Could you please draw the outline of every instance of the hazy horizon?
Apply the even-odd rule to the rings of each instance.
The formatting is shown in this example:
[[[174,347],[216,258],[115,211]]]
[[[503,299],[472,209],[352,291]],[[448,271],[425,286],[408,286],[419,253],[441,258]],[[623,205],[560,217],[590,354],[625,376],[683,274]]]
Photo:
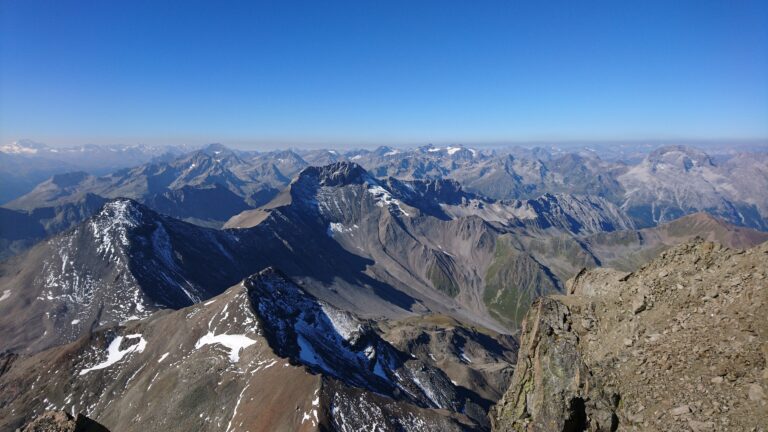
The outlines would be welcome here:
[[[591,146],[602,150],[612,147],[639,151],[668,146],[680,145],[709,150],[721,151],[745,149],[763,151],[768,151],[768,139],[652,139],[642,140],[549,140],[478,142],[467,141],[401,142],[348,143],[320,142],[311,143],[303,142],[284,142],[245,140],[241,141],[235,140],[231,141],[213,140],[140,142],[109,142],[105,143],[79,142],[67,143],[57,142],[51,143],[27,138],[0,143],[0,146],[25,141],[44,145],[51,148],[69,148],[93,145],[103,147],[122,146],[185,147],[192,149],[200,148],[213,144],[220,144],[232,149],[246,151],[268,151],[285,149],[306,150],[319,150],[323,149],[348,151],[361,149],[372,150],[382,146],[403,149],[411,149],[431,145],[438,147],[443,146],[461,146],[481,149],[530,148],[560,148],[564,150],[584,148]]]

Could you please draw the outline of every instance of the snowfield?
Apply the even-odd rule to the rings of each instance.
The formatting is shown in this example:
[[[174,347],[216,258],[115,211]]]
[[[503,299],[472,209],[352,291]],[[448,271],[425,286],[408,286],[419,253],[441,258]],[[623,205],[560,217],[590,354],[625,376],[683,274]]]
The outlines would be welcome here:
[[[238,361],[241,350],[256,343],[256,341],[244,335],[234,334],[233,335],[225,334],[214,335],[213,332],[209,332],[198,340],[195,345],[195,349],[198,349],[206,345],[213,344],[220,344],[226,347],[230,351],[229,354],[230,361],[234,363]]]
[[[117,336],[110,344],[107,349],[108,356],[105,361],[89,368],[84,369],[80,371],[79,375],[83,375],[89,372],[106,368],[119,362],[127,355],[134,352],[140,353],[143,352],[147,344],[146,340],[139,334],[135,334],[125,336],[126,339],[140,339],[138,343],[130,346],[124,350],[120,351],[120,346],[124,338],[123,336]]]

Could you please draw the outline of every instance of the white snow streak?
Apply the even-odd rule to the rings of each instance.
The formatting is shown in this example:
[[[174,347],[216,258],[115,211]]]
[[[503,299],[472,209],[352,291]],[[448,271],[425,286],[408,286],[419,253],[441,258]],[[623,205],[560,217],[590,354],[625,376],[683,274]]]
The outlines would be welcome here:
[[[92,367],[80,371],[79,375],[83,375],[91,371],[106,368],[120,361],[128,354],[135,352],[143,352],[147,343],[140,334],[126,335],[125,338],[130,339],[140,338],[140,341],[136,344],[132,345],[121,351],[120,348],[121,343],[124,338],[121,336],[116,337],[110,344],[107,349],[108,356],[105,361]]]
[[[232,362],[238,362],[240,350],[256,343],[256,341],[244,335],[232,335],[226,334],[214,335],[213,332],[209,332],[198,340],[195,346],[195,350],[209,344],[221,344],[230,350],[229,357]]]

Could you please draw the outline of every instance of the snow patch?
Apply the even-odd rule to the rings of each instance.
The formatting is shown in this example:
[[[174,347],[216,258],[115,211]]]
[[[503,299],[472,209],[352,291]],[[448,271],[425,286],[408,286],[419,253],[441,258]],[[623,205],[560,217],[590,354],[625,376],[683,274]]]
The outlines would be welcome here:
[[[123,336],[116,337],[110,344],[107,349],[107,360],[92,367],[81,370],[79,375],[83,375],[91,371],[103,369],[108,367],[122,360],[127,355],[134,352],[142,353],[146,347],[147,343],[140,333],[125,336],[126,339],[140,339],[138,343],[130,346],[124,350],[120,351],[120,346],[124,338]]]
[[[356,224],[352,227],[348,227],[340,223],[331,222],[327,230],[327,235],[332,238],[334,233],[343,233],[352,232],[357,226]]]
[[[25,146],[17,141],[7,145],[0,146],[0,152],[8,154],[34,154],[38,153],[38,149],[33,147],[29,147]]]
[[[300,349],[299,354],[300,359],[306,364],[314,365],[329,370],[325,364],[320,356],[319,356],[310,343],[302,334],[297,334],[297,343]]]
[[[209,332],[196,342],[195,349],[198,349],[206,345],[213,344],[220,344],[229,349],[229,357],[231,362],[237,362],[239,359],[239,355],[241,350],[256,343],[256,341],[244,335],[232,334],[234,335],[226,334],[213,335],[213,332]]]
[[[413,381],[422,391],[427,398],[438,408],[442,408],[442,404],[440,403],[439,399],[432,389],[429,385],[424,385],[418,377],[414,376]]]
[[[11,291],[9,290],[4,290],[3,294],[0,297],[0,301],[6,300],[6,299],[10,297],[11,293]]]
[[[402,207],[400,201],[392,197],[392,196],[387,190],[382,187],[378,185],[370,185],[368,188],[368,192],[373,196],[376,201],[377,206],[382,207],[388,206],[389,207],[396,206],[402,214],[406,216],[410,216]]]
[[[95,238],[99,244],[97,250],[100,254],[108,257],[112,259],[116,258],[116,249],[117,245],[128,246],[129,243],[127,231],[138,226],[140,216],[129,200],[117,200],[107,203],[102,210],[100,216],[91,222],[91,228]]]
[[[349,314],[344,311],[329,306],[324,303],[321,303],[321,308],[338,334],[342,336],[345,340],[349,340],[354,334],[354,333],[362,331],[362,327],[359,321]]]

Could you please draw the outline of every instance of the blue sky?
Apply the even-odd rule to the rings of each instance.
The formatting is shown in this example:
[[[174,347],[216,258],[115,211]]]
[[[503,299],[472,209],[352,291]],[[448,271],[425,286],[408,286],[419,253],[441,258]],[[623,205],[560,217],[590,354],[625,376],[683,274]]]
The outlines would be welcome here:
[[[0,141],[28,138],[54,145],[89,143],[201,143],[214,141],[256,147],[269,144],[352,145],[442,142],[488,143],[537,140],[566,140],[766,138],[768,129],[768,1],[456,1],[220,1],[133,1],[0,0]]]

